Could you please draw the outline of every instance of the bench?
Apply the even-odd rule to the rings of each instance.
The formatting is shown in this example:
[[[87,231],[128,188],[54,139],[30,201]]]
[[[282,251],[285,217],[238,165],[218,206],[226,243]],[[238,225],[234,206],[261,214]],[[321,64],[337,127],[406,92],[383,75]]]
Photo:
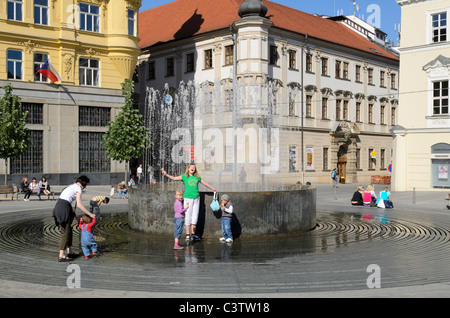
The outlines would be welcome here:
[[[12,201],[14,197],[14,195],[17,192],[15,187],[11,185],[0,185],[0,194],[4,194],[9,195],[7,194],[12,194],[11,199]]]
[[[51,200],[49,199],[53,200],[51,201],[55,200],[55,192],[51,190],[50,189],[50,193],[47,194],[41,193],[32,192],[30,196],[31,199],[31,196],[35,195],[39,197],[40,200],[41,196],[47,196],[47,200]],[[23,192],[20,190],[14,193],[16,193],[16,200],[19,200],[19,195],[21,195],[25,196],[25,192]]]

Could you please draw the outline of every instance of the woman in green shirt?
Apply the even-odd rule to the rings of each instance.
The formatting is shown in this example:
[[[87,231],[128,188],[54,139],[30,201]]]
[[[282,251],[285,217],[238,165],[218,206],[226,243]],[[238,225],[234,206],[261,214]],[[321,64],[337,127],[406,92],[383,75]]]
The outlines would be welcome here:
[[[200,238],[195,235],[196,224],[198,219],[199,210],[200,202],[200,194],[198,188],[199,182],[214,192],[218,192],[215,188],[210,185],[200,177],[196,168],[195,164],[190,164],[183,175],[175,177],[168,174],[162,168],[162,173],[170,179],[174,181],[182,181],[185,187],[184,198],[184,207],[188,207],[185,216],[186,242],[192,239],[197,240]]]

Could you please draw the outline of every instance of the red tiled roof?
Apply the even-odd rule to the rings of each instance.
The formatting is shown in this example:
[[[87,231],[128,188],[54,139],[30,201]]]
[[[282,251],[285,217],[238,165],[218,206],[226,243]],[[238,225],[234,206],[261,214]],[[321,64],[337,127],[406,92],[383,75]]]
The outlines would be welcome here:
[[[239,20],[238,9],[244,0],[178,0],[164,5],[139,13],[139,26],[140,48],[145,48],[157,44],[201,34],[212,31],[228,28],[234,21]],[[340,23],[310,14],[269,1],[263,0],[264,4],[268,7],[267,18],[273,22],[272,26],[301,34],[307,34],[311,37],[334,43],[378,55],[382,55],[392,59],[398,60],[398,58],[365,38],[357,34]],[[382,53],[376,54],[374,50]]]

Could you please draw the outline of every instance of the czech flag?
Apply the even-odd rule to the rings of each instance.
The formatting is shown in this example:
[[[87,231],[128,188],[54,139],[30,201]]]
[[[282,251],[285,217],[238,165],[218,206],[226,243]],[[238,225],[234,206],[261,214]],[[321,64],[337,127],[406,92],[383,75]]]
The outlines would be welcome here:
[[[61,81],[61,79],[58,73],[51,63],[50,60],[47,60],[37,72],[41,73],[43,75],[48,78],[51,82],[55,83],[56,82]]]

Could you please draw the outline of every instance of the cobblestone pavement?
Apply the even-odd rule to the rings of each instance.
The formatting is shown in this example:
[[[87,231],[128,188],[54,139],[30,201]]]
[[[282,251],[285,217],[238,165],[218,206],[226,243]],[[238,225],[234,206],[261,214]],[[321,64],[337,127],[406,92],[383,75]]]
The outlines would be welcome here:
[[[450,257],[450,211],[446,210],[445,190],[415,193],[411,192],[392,193],[395,209],[386,209],[350,206],[349,201],[357,185],[341,185],[334,191],[331,185],[317,185],[317,227],[307,233],[279,236],[243,237],[230,244],[222,244],[215,238],[207,238],[180,251],[174,251],[171,235],[152,235],[128,230],[126,200],[114,199],[107,205],[102,205],[103,218],[96,227],[95,232],[101,255],[87,260],[81,256],[70,263],[57,263],[59,231],[50,215],[56,201],[33,198],[29,202],[0,199],[0,297],[189,297],[256,297],[260,298],[319,297],[450,297],[450,269],[447,265]],[[89,186],[82,198],[86,205],[91,195],[109,195],[109,187]],[[67,288],[77,281],[73,279],[79,269],[81,288]],[[75,251],[82,253],[79,247],[79,231],[74,234]],[[368,288],[375,282],[380,282],[379,288]],[[376,186],[377,194],[382,186]]]

